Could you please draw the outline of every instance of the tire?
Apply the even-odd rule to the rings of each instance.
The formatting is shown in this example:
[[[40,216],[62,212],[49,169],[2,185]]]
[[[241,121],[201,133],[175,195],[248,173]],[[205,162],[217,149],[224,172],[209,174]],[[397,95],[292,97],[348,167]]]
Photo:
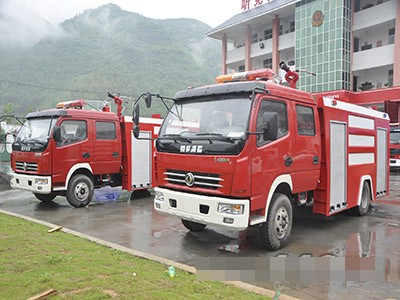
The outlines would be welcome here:
[[[94,193],[94,188],[92,180],[88,176],[81,174],[73,176],[68,185],[66,196],[68,202],[73,206],[77,208],[80,207],[84,207],[90,203],[93,197]]]
[[[262,245],[269,250],[275,251],[283,247],[287,242],[291,232],[292,224],[292,205],[288,197],[284,194],[276,193],[273,197],[268,213],[267,217],[267,221],[260,226],[260,234]]]
[[[189,230],[194,232],[198,232],[203,230],[207,225],[194,222],[182,219],[181,220],[183,225]]]
[[[352,208],[352,210],[351,210],[353,214],[359,216],[363,216],[367,214],[369,210],[370,204],[370,188],[368,183],[366,182],[364,182],[362,192],[361,201],[359,206]]]
[[[44,194],[34,193],[34,196],[39,200],[43,202],[49,202],[51,201],[57,196],[56,193],[52,192],[48,194]]]

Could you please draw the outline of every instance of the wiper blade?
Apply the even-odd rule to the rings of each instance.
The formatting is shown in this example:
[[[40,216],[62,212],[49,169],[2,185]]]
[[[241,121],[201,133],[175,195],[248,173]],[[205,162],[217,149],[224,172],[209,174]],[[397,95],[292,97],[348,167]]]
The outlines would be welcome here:
[[[190,143],[191,143],[191,140],[190,139],[179,134],[166,134],[158,138],[162,139],[165,138],[170,138],[174,140],[176,142],[177,140],[181,140],[186,141]]]
[[[204,136],[208,135],[215,136],[224,136],[220,133],[216,133],[212,132],[210,133],[197,133],[196,136]]]
[[[233,139],[230,137],[222,135],[224,134],[218,133],[210,132],[212,133],[197,133],[196,136],[201,137],[199,136],[204,136],[204,137],[208,136],[215,137],[222,140],[232,142],[230,143],[234,143]],[[209,139],[211,142],[210,138],[206,138]]]

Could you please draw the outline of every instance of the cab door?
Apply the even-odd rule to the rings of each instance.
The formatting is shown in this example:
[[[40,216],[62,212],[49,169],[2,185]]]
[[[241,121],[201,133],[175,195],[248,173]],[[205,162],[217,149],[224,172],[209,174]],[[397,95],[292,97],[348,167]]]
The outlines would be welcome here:
[[[320,147],[321,143],[320,138],[319,128],[317,125],[317,109],[315,105],[299,104],[295,104],[295,118],[296,120],[294,162],[295,171],[293,175],[293,192],[296,193],[314,190],[317,186],[320,175],[321,164],[320,160],[321,158]]]
[[[75,165],[81,163],[86,163],[91,164],[93,159],[93,149],[92,140],[89,138],[90,134],[88,121],[84,120],[68,119],[63,119],[59,125],[61,136],[61,140],[56,143],[52,143],[53,151],[52,160],[53,180],[54,186],[64,186],[68,172]]]
[[[255,123],[254,130],[258,132],[262,132],[262,121],[264,112],[276,112],[278,119],[278,135],[276,140],[264,140],[262,134],[253,135],[253,145],[252,162],[251,167],[252,179],[251,183],[252,187],[252,200],[251,198],[252,211],[265,208],[269,190],[276,178],[279,182],[279,176],[291,174],[294,170],[293,162],[294,152],[294,136],[291,129],[293,127],[292,114],[292,109],[290,101],[282,100],[276,100],[267,98],[263,98],[259,103]]]
[[[94,151],[93,174],[111,174],[120,172],[122,155],[122,147],[120,127],[119,123],[116,121],[93,121],[94,125]]]

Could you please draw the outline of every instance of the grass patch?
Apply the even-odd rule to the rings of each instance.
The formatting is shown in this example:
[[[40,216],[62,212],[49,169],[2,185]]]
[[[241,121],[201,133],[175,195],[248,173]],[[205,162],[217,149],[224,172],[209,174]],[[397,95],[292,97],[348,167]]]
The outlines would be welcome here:
[[[202,282],[196,281],[196,276],[179,269],[176,270],[176,276],[173,280],[168,277],[168,266],[140,258],[62,232],[47,233],[48,228],[44,226],[6,215],[0,213],[0,299],[26,299],[50,289],[57,289],[60,293],[50,299],[183,299],[266,299],[266,297],[246,292],[233,286],[229,286],[219,282]]]

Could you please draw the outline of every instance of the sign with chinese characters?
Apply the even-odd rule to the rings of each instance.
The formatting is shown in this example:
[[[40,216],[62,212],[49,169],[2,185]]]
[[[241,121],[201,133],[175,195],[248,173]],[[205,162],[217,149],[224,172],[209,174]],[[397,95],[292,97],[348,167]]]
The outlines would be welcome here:
[[[275,0],[241,0],[241,7],[243,10],[247,10],[252,8],[263,4],[267,2],[271,2]]]

